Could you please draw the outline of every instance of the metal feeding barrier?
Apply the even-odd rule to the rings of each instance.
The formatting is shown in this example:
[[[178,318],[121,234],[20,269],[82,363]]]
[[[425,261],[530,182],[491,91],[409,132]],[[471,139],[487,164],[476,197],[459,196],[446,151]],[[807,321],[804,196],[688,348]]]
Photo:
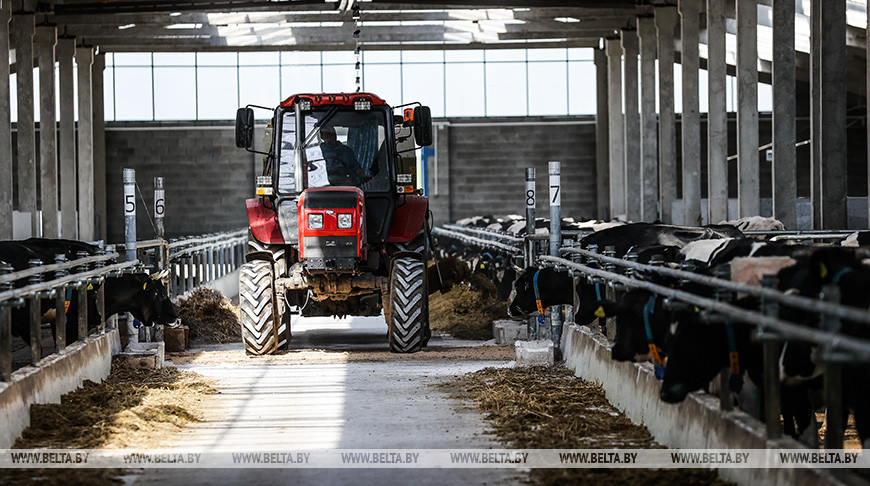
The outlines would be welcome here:
[[[172,295],[177,297],[201,285],[221,278],[233,272],[243,264],[247,241],[247,229],[238,230],[193,237],[180,238],[171,240],[168,246],[169,250],[169,260],[173,278]]]
[[[67,348],[66,323],[66,307],[68,300],[75,296],[78,309],[77,331],[80,341],[86,340],[88,317],[87,294],[89,287],[96,289],[97,310],[102,316],[105,311],[104,286],[100,285],[108,278],[141,268],[138,260],[112,263],[119,255],[113,252],[90,256],[80,252],[81,257],[68,262],[65,255],[57,255],[54,264],[44,264],[39,260],[30,260],[30,267],[13,273],[11,265],[0,265],[0,381],[11,381],[12,361],[11,339],[13,309],[27,306],[28,332],[30,340],[30,362],[35,365],[44,358],[41,338],[42,330],[42,300],[53,299],[55,314],[55,347],[57,353],[63,354]],[[106,331],[105,319],[98,327],[99,335]]]
[[[614,300],[627,288],[639,288],[664,297],[670,303],[682,302],[699,308],[702,325],[731,323],[755,326],[754,338],[762,344],[765,403],[764,412],[768,438],[781,438],[779,357],[782,343],[788,340],[804,342],[820,347],[825,369],[825,396],[828,407],[825,448],[842,449],[845,421],[842,412],[842,365],[870,364],[870,341],[841,333],[841,321],[847,321],[862,326],[870,326],[870,310],[839,304],[839,288],[834,285],[823,287],[819,300],[778,291],[775,276],[765,276],[760,287],[730,281],[730,265],[720,266],[712,276],[650,264],[615,257],[613,247],[605,248],[603,253],[580,248],[580,240],[592,231],[561,231],[559,165],[551,161],[549,185],[551,229],[548,233],[535,234],[535,192],[534,169],[527,170],[525,190],[527,233],[523,238],[493,229],[448,225],[432,230],[436,235],[454,239],[473,246],[500,251],[515,257],[522,256],[523,266],[550,266],[582,275],[598,283],[606,283],[607,299]],[[807,231],[744,231],[746,236],[762,236],[773,241],[835,241],[844,239],[855,231],[811,230]],[[551,337],[558,354],[562,328],[560,306],[551,306],[548,312],[549,326],[541,316],[529,320],[529,339]],[[711,297],[655,283],[638,277],[641,272],[706,286],[713,289]],[[781,305],[821,316],[819,326],[813,326],[789,321],[778,317]],[[721,374],[720,406],[724,411],[733,408],[733,401],[727,383],[727,371]],[[746,309],[733,304],[730,298],[739,293],[757,297],[760,303],[759,309]],[[568,322],[572,309],[566,305],[565,315]]]

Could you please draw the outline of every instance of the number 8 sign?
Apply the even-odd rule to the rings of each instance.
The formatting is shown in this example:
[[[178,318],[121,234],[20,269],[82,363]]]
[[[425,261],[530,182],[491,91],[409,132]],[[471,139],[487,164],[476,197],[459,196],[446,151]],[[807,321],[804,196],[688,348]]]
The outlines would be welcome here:
[[[534,180],[530,181],[526,181],[526,209],[534,209],[536,205],[535,194],[535,181]]]

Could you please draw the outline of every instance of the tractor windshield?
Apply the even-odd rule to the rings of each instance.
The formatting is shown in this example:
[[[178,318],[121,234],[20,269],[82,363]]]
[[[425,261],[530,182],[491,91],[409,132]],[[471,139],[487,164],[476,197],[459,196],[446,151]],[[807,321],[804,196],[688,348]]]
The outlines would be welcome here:
[[[303,113],[303,139],[306,145],[301,148],[306,165],[301,174],[307,178],[305,187],[341,186],[355,186],[367,191],[389,191],[390,187],[386,143],[386,117],[383,111],[362,111],[348,110],[336,111],[325,108]],[[295,154],[297,137],[295,111],[285,111],[281,125],[281,142],[278,157],[279,193],[287,194],[295,192]]]

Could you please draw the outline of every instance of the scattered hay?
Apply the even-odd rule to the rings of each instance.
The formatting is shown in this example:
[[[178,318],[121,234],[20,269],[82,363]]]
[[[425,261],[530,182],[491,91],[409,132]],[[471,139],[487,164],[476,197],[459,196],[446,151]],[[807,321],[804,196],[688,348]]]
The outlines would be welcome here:
[[[600,385],[577,378],[565,367],[536,366],[515,368],[488,368],[461,377],[458,381],[442,385],[458,398],[473,399],[489,421],[499,439],[516,448],[539,449],[661,448],[645,427],[634,424],[608,402]],[[688,485],[729,484],[717,478],[715,471],[697,469],[671,470],[601,468],[603,469],[532,469],[531,474],[535,483],[544,485],[567,484],[592,484],[596,481],[606,481],[610,484],[678,484]]]
[[[242,337],[237,308],[230,303],[219,291],[203,287],[198,287],[192,291],[189,296],[178,300],[177,312],[183,324],[189,327],[191,341],[199,343],[225,343],[240,342]]]
[[[13,448],[110,448],[114,449],[127,447],[154,448],[169,446],[174,434],[190,423],[203,420],[199,404],[217,392],[211,383],[198,374],[170,367],[158,370],[135,368],[123,360],[114,360],[109,378],[100,383],[85,381],[81,388],[62,396],[60,404],[39,404],[30,406],[31,424],[16,442]],[[120,477],[127,472],[122,469],[6,469],[3,474],[3,484],[67,485],[72,484],[107,485],[124,484]]]
[[[497,300],[495,286],[491,281],[482,275],[477,274],[468,277],[462,282],[456,284],[445,294],[436,293],[430,296],[429,304],[430,318],[430,326],[433,331],[446,332],[457,339],[488,340],[493,338],[492,331],[492,320],[507,318],[507,302]]]

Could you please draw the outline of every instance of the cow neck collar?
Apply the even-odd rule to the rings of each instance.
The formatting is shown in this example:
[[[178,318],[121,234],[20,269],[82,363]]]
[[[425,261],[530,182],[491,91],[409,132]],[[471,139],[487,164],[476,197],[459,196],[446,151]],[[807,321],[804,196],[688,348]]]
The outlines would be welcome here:
[[[657,296],[656,294],[652,294],[643,308],[643,321],[649,350],[653,360],[655,376],[657,380],[663,380],[664,374],[664,362],[662,359],[658,349],[654,342],[651,327],[650,319],[654,311]]]
[[[737,349],[733,326],[731,323],[726,323],[725,325],[729,351],[729,381],[728,385],[730,390],[735,393],[739,393],[742,389],[743,383],[742,375],[740,367],[739,354]]]
[[[845,275],[853,271],[854,270],[850,267],[845,267],[841,269],[833,276],[832,281],[835,285],[838,285],[841,278]]]
[[[542,316],[545,312],[546,308],[543,307],[542,304],[538,282],[538,278],[541,271],[539,268],[535,273],[533,279],[533,287],[535,295],[537,310]]]

